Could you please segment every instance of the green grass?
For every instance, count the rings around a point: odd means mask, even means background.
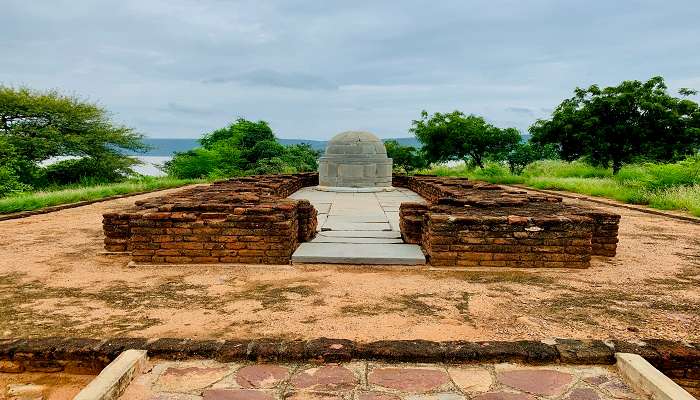
[[[202,181],[196,180],[187,180],[168,177],[146,177],[118,183],[104,184],[81,187],[75,187],[52,190],[23,193],[0,198],[0,214],[34,210],[46,207],[91,200],[95,200],[116,195],[121,195],[138,192],[177,187]]]
[[[657,209],[686,211],[696,216],[700,216],[700,155],[680,162],[664,164],[650,163],[631,164],[623,167],[616,176],[610,169],[591,166],[581,161],[569,162],[551,160],[535,162],[527,166],[521,175],[514,175],[502,164],[490,163],[483,169],[460,165],[453,167],[439,166],[419,172],[447,176],[455,176],[487,181],[493,183],[512,184],[516,183],[539,189],[559,190],[612,199],[627,203],[647,205]]]

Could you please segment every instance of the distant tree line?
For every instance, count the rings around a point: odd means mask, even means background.
[[[565,100],[555,109],[551,118],[536,121],[529,129],[532,138],[525,143],[519,131],[514,128],[498,128],[488,123],[480,116],[465,114],[459,111],[429,114],[423,110],[419,119],[414,121],[410,130],[422,144],[421,150],[392,143],[387,144],[388,154],[397,156],[396,169],[406,171],[423,168],[425,163],[438,163],[455,160],[461,160],[483,169],[485,160],[507,163],[512,173],[520,173],[526,165],[538,160],[559,158],[569,161],[581,159],[593,165],[612,169],[615,175],[625,163],[645,161],[660,162],[673,162],[698,153],[700,146],[700,107],[687,97],[698,93],[689,89],[680,89],[678,98],[669,94],[662,77],[654,77],[646,81],[624,81],[619,86],[602,88],[594,85],[586,89],[576,88],[573,97]]]
[[[654,77],[646,81],[625,81],[617,86],[601,88],[596,85],[575,89],[573,97],[566,99],[555,109],[550,118],[536,121],[529,129],[530,141],[524,142],[519,131],[513,127],[502,128],[489,123],[482,117],[457,111],[446,113],[423,111],[409,129],[421,143],[421,148],[400,145],[397,141],[389,140],[385,143],[388,155],[393,158],[396,171],[411,172],[433,164],[460,159],[482,169],[487,161],[506,163],[514,174],[535,160],[560,158],[566,160],[581,159],[593,165],[609,168],[616,174],[625,163],[645,161],[674,162],[697,153],[700,148],[700,106],[687,97],[697,94],[695,90],[681,89],[677,96],[670,95],[662,77]],[[112,121],[107,111],[98,105],[53,91],[42,92],[29,89],[0,86],[0,196],[22,191],[74,184],[90,184],[119,181],[134,175],[133,166],[139,161],[124,154],[126,150],[147,151],[142,135],[130,128]],[[316,171],[319,152],[305,144],[282,146],[266,121],[253,122],[240,118],[227,126],[204,135],[200,140],[201,147],[175,155],[165,168],[170,175],[182,178],[221,178],[238,175]],[[57,157],[65,158],[46,167],[45,162]]]

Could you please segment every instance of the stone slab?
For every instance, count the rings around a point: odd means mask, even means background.
[[[317,237],[312,240],[311,239],[311,243],[348,243],[391,244],[400,244],[405,242],[400,238],[390,238],[358,237],[328,237],[317,235]]]
[[[396,189],[392,186],[376,187],[345,187],[323,186],[319,186],[314,189],[319,191],[326,192],[349,193],[367,193],[386,192],[390,192]]]
[[[426,260],[419,246],[407,244],[368,244],[346,243],[314,243],[308,242],[300,245],[292,256],[292,263],[326,263],[341,264],[420,265],[425,264]]]
[[[376,223],[350,222],[331,222],[327,220],[323,226],[322,231],[332,230],[333,231],[391,231],[391,227],[388,222]]]
[[[320,235],[318,236],[333,237],[358,238],[362,237],[369,238],[401,238],[401,233],[397,231],[350,231],[334,230],[332,231],[324,231],[318,234]]]
[[[388,216],[383,213],[381,214],[357,215],[329,215],[327,219],[327,223],[333,224],[338,223],[384,223],[389,221]]]
[[[627,353],[616,353],[615,356],[617,360],[616,364],[620,373],[635,390],[647,394],[652,398],[656,400],[692,400],[695,398],[665,375],[655,368],[640,355]]]

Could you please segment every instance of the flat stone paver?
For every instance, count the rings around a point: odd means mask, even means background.
[[[401,188],[386,192],[357,193],[349,192],[330,192],[317,190],[313,188],[303,188],[289,197],[296,199],[308,199],[318,211],[318,236],[309,243],[302,243],[292,257],[292,263],[328,263],[361,264],[414,265],[426,264],[425,258],[419,246],[405,244],[401,238],[399,222],[399,207],[402,202],[425,202],[420,196],[409,190]]]
[[[393,367],[389,368],[382,368],[374,370],[368,375],[368,382],[372,385],[380,386],[380,387],[413,393],[423,393],[437,390],[446,386],[450,383],[450,378],[446,371],[441,369],[429,368],[402,368]]]
[[[324,231],[317,234],[317,237],[330,237],[353,238],[401,238],[400,232],[396,231]]]
[[[367,237],[369,238],[361,237],[332,237],[317,235],[317,237],[311,240],[311,243],[357,243],[380,244],[401,244],[405,242],[400,238],[385,238]]]
[[[471,364],[465,365],[384,363],[360,361],[343,364],[327,364],[323,365],[271,363],[219,363],[209,360],[183,362],[157,361],[154,367],[135,378],[120,399],[179,400],[278,400],[301,399],[384,400],[609,400],[617,399],[648,400],[646,396],[635,393],[623,380],[614,366],[561,365],[532,366],[515,364]]]
[[[419,245],[407,244],[345,243],[337,243],[310,242],[301,244],[292,256],[292,263],[325,263],[348,264],[370,264],[393,265],[422,265],[426,263],[425,257]]]
[[[514,370],[498,372],[498,380],[502,383],[513,388],[538,395],[549,396],[560,395],[566,391],[569,385],[573,382],[574,376],[570,373],[566,373],[554,370],[538,369],[512,369]]]

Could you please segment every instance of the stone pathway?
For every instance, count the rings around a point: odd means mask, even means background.
[[[421,197],[408,189],[398,188],[389,192],[363,193],[328,192],[309,187],[294,193],[290,198],[309,200],[318,211],[318,236],[309,243],[302,243],[292,257],[293,263],[386,264],[399,264],[410,265],[425,264],[425,258],[418,245],[405,244],[401,238],[399,223],[399,207],[402,202],[424,202]]]
[[[207,360],[184,362],[159,362],[143,375],[136,377],[121,399],[126,400],[263,400],[285,399],[368,400],[529,400],[543,399],[560,400],[646,399],[634,392],[619,376],[613,366],[563,366],[557,365],[536,367],[511,364],[467,365],[415,364],[388,364],[369,362],[354,362],[346,364],[309,365],[287,364],[225,364]]]

